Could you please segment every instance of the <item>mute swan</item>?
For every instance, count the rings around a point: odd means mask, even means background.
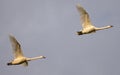
[[[80,35],[87,34],[95,32],[99,30],[107,29],[112,27],[114,26],[107,26],[98,28],[98,27],[93,26],[90,20],[89,15],[85,9],[79,4],[76,5],[76,6],[80,14],[82,23],[82,30],[77,32],[77,35]]]
[[[9,37],[12,45],[14,56],[14,60],[10,61],[12,62],[7,63],[7,65],[17,65],[22,64],[24,66],[28,66],[28,61],[39,59],[42,59],[46,57],[44,56],[40,56],[32,58],[23,57],[25,56],[23,55],[21,47],[19,43],[15,38],[14,36],[10,35]]]

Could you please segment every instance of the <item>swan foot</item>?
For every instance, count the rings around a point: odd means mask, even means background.
[[[78,35],[83,35],[82,31],[78,31],[77,34]]]
[[[7,63],[8,66],[12,65],[12,63]]]

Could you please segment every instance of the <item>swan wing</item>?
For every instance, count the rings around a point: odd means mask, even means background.
[[[20,44],[19,43],[15,38],[14,36],[10,35],[9,34],[10,41],[12,45],[14,57],[16,58],[22,56],[23,56],[23,55]]]
[[[78,10],[78,12],[80,13],[80,17],[82,24],[83,29],[84,28],[88,27],[92,25],[90,20],[89,15],[85,9],[79,4],[76,5],[76,6]]]

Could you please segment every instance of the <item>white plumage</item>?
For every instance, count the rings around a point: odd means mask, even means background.
[[[12,45],[14,56],[14,57],[13,61],[12,61],[6,64],[9,65],[17,65],[22,64],[24,66],[28,66],[28,61],[39,59],[45,58],[45,56],[40,56],[32,58],[28,58],[23,55],[22,51],[21,46],[17,40],[16,40],[14,36],[10,35],[9,37]]]
[[[96,27],[93,25],[92,24],[90,20],[89,14],[87,12],[80,4],[77,4],[76,6],[80,14],[80,16],[82,24],[82,30],[77,32],[78,36],[79,35],[87,34],[95,32],[99,30],[107,29],[113,27],[113,26],[108,25],[110,26],[100,27],[101,28]]]

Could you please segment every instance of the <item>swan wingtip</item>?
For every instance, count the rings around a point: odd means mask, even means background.
[[[12,33],[9,33],[9,37],[14,37]]]
[[[76,5],[77,9],[79,7],[81,7],[81,5],[82,4],[78,3]]]

